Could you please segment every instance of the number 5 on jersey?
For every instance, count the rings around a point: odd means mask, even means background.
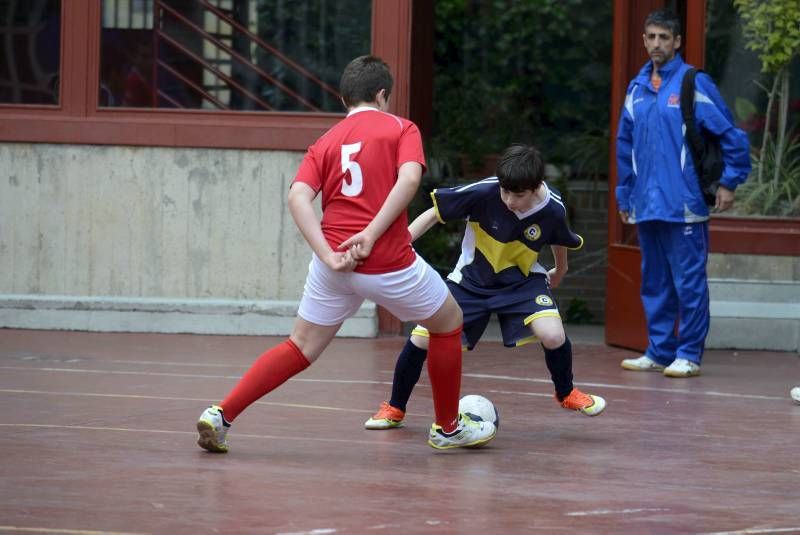
[[[349,170],[351,180],[348,182],[346,175],[342,182],[341,192],[346,196],[353,197],[358,195],[363,190],[363,178],[360,165],[355,161],[351,161],[351,157],[360,151],[361,147],[361,142],[342,145],[341,150],[341,162],[342,172],[346,174]]]

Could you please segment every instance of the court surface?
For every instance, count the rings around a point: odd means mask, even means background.
[[[489,397],[502,412],[499,436],[485,449],[438,452],[425,445],[433,411],[426,372],[411,401],[405,427],[388,431],[366,431],[361,425],[388,395],[396,355],[403,338],[337,339],[316,364],[241,414],[229,434],[230,454],[215,456],[196,447],[195,421],[204,408],[224,396],[256,356],[281,338],[0,330],[0,533],[271,533],[311,535],[365,533],[800,533],[800,406],[791,402],[788,389],[800,382],[800,357],[791,353],[708,351],[700,378],[668,379],[659,374],[623,371],[618,361],[635,353],[575,339],[575,376],[578,387],[607,398],[606,413],[592,419],[560,408],[552,399],[552,387],[539,346],[506,350],[497,342],[484,342],[465,356],[462,394],[477,393]]]

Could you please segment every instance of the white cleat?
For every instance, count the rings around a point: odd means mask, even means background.
[[[228,453],[228,445],[226,441],[226,434],[231,426],[224,421],[222,408],[213,404],[203,412],[197,422],[197,429],[199,433],[198,445],[205,450],[216,453]]]
[[[496,435],[496,428],[493,423],[482,421],[473,421],[467,414],[461,413],[459,417],[458,425],[452,433],[447,434],[443,431],[442,427],[434,423],[431,427],[428,443],[431,447],[438,449],[448,449],[461,447],[474,448],[481,447],[493,439]]]

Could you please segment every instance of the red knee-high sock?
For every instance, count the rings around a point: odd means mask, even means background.
[[[248,406],[279,386],[287,380],[309,366],[309,362],[299,349],[291,340],[287,340],[262,354],[254,363],[224,400],[220,404],[223,410],[226,421],[231,422]]]
[[[432,389],[436,423],[442,427],[445,432],[452,432],[457,425],[462,363],[461,326],[455,330],[447,333],[430,333],[427,366]]]

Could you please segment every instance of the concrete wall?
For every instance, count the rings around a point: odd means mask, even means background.
[[[284,200],[303,153],[292,152],[21,144],[0,144],[0,327],[13,327],[251,334],[282,334],[290,329],[311,253],[295,226]],[[341,332],[346,335],[374,336],[378,327],[374,307],[368,303]]]
[[[711,348],[762,349],[800,352],[800,258],[785,256],[710,254],[708,268],[712,320],[706,346]]]
[[[311,252],[294,225],[285,203],[288,188],[303,154],[295,152],[49,145],[43,144],[0,144],[0,327],[112,331],[185,332],[224,334],[285,334],[290,331]],[[709,260],[712,320],[708,347],[800,350],[800,258],[712,254]],[[584,250],[570,254],[570,273],[555,294],[564,313],[573,299],[586,304],[595,321],[602,322],[605,284],[606,202],[605,184],[570,184],[569,202],[573,226],[587,240]],[[374,336],[378,333],[375,306],[368,302],[340,333],[346,336]]]
[[[784,256],[729,254],[713,253],[709,255],[708,268],[709,278],[774,282],[800,282],[800,257]]]

